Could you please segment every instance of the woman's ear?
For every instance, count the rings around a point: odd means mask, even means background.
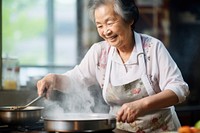
[[[133,19],[130,23],[130,26],[132,30],[134,24],[134,20]]]

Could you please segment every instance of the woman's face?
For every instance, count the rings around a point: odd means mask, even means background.
[[[132,41],[132,37],[131,24],[133,23],[126,23],[122,18],[122,17],[115,13],[113,9],[113,5],[111,4],[107,4],[109,5],[103,5],[99,7],[95,10],[95,19],[97,30],[100,36],[105,40],[111,45],[117,48],[120,48],[125,46],[126,45],[133,45],[130,43],[134,43]]]

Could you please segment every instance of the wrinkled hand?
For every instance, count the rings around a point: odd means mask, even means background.
[[[123,104],[122,106],[117,113],[117,121],[120,122],[124,122],[131,123],[135,121],[137,117],[141,114],[143,110],[143,106],[141,100],[137,100],[139,101],[136,101],[128,103]]]
[[[47,75],[37,82],[38,95],[41,96],[42,96],[43,93],[46,93],[46,97],[49,98],[52,90],[55,88],[56,78],[56,74],[49,74]]]

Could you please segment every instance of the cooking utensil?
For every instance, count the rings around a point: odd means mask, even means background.
[[[17,110],[24,109],[34,103],[39,100],[46,95],[45,94],[44,92],[42,96],[38,96],[38,97],[34,99],[30,102],[27,104],[23,106],[11,106],[11,108],[9,109],[13,110]]]
[[[42,110],[45,108],[43,107],[33,106],[29,106],[23,109],[11,110],[12,106],[1,106],[0,109],[0,126],[1,124],[8,125],[30,125],[40,120],[42,115]]]
[[[62,115],[56,114],[56,116],[46,116],[41,119],[44,119],[44,129],[49,132],[89,132],[107,130],[111,130],[115,128],[116,126],[116,117],[108,114],[96,113],[67,113]]]

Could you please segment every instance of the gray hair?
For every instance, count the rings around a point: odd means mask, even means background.
[[[133,30],[135,26],[135,25],[139,18],[139,13],[138,8],[135,3],[134,0],[90,0],[88,4],[89,14],[92,21],[95,22],[95,20],[94,13],[96,9],[102,5],[111,4],[109,3],[113,4],[114,10],[114,12],[121,16],[125,22],[133,22],[132,27]]]

